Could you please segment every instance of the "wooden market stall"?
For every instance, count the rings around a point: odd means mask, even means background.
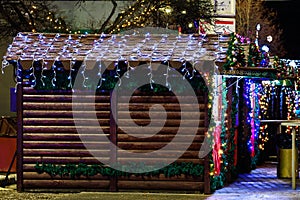
[[[204,157],[198,157],[209,126],[209,93],[201,76],[214,72],[216,63],[222,63],[226,57],[226,47],[228,38],[215,35],[208,36],[182,35],[84,35],[33,33],[19,33],[9,47],[5,59],[15,67],[17,72],[18,126],[17,187],[19,191],[125,191],[131,190],[158,191],[182,191],[211,193],[211,152]],[[174,139],[183,122],[182,138],[192,137],[191,143],[187,144],[179,140],[169,149],[170,163],[163,168],[143,173],[132,173],[114,169],[106,165],[107,162],[126,163],[130,159],[122,156],[123,150],[134,153],[155,152],[164,147]],[[135,91],[130,99],[130,107],[126,109],[126,93],[112,91],[122,76],[132,75],[137,68],[144,68],[149,86]],[[151,122],[154,127],[161,125],[160,118],[166,113],[166,121],[156,134],[150,137],[136,137],[144,132],[128,123],[128,114],[138,126],[146,126]],[[192,97],[184,95],[185,88],[181,88],[182,98],[169,91],[181,85],[180,80],[189,80],[194,87],[198,105],[191,104]],[[150,158],[142,156],[134,158],[142,165],[146,163],[161,163],[169,161],[159,153]],[[149,108],[155,104],[163,105],[165,111],[157,110],[149,115]],[[155,84],[154,77],[158,74],[166,83],[164,87]],[[110,140],[99,139],[99,128],[103,129],[104,137]],[[85,101],[74,102],[74,95],[79,97]],[[172,70],[182,74],[179,80],[177,74],[172,74]],[[130,133],[120,129],[121,125],[131,131]],[[88,82],[96,76],[97,83]],[[197,124],[195,135],[193,127],[195,120]],[[172,155],[180,155],[173,162]],[[177,101],[183,99],[183,105]],[[182,146],[187,146],[182,153]],[[75,89],[76,81],[79,86]],[[137,167],[129,164],[131,168]]]

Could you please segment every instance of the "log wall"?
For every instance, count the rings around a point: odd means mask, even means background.
[[[195,109],[191,107],[188,111],[182,113],[176,97],[168,94],[152,96],[148,94],[139,93],[131,97],[129,111],[125,108],[122,95],[113,95],[109,92],[103,92],[95,96],[95,111],[99,123],[97,126],[90,123],[92,110],[88,102],[82,103],[76,111],[72,110],[72,91],[37,91],[31,88],[19,85],[18,90],[18,168],[17,187],[18,191],[114,191],[143,190],[147,191],[158,190],[199,192],[210,193],[209,170],[208,159],[197,157],[207,129],[207,94],[199,93],[198,97],[200,112],[200,118],[198,130],[193,142],[176,162],[188,162],[199,163],[205,166],[203,176],[195,177],[182,175],[174,177],[166,177],[162,175],[154,177],[132,176],[126,177],[109,177],[98,174],[90,177],[82,176],[73,179],[67,176],[51,176],[46,173],[38,174],[35,166],[37,162],[61,165],[73,163],[100,164],[100,161],[116,160],[121,153],[111,144],[116,144],[119,148],[133,152],[146,152],[158,150],[168,144],[176,135],[179,125],[183,122],[185,134],[190,134],[189,124],[195,119],[191,118],[181,122],[181,114],[191,117]],[[127,127],[127,117],[128,112],[137,125],[144,126],[150,123],[149,108],[154,104],[161,104],[167,112],[167,119],[163,128],[154,136],[147,138],[136,137],[131,134],[143,134],[137,127],[128,127],[133,133],[125,133],[118,125]],[[100,125],[104,132],[111,142],[95,140]],[[89,150],[85,147],[78,132],[82,128],[87,133],[84,137],[90,141]],[[78,120],[83,127],[76,126],[73,118],[75,112],[79,112],[82,118]],[[160,113],[154,111],[152,121],[154,125],[159,122]],[[156,158],[151,158],[153,162],[165,161],[158,154]],[[90,151],[97,151],[98,160],[92,155]],[[177,152],[176,148],[170,150],[170,155]],[[180,106],[189,106],[189,100],[186,96],[186,104]],[[117,120],[112,117],[112,113],[117,113]],[[126,158],[121,158],[118,162],[126,162]],[[86,94],[84,98],[94,98]],[[144,161],[148,158],[135,158]],[[185,145],[179,143],[175,145]]]

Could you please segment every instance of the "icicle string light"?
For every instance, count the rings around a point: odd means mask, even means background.
[[[100,88],[102,84],[102,82],[104,79],[102,77],[102,57],[99,59],[97,59],[97,62],[99,62],[98,69],[98,73],[97,74],[99,78],[99,85],[98,83],[97,88]]]
[[[43,79],[47,78],[46,77],[44,74],[44,71],[47,70],[47,67],[44,67],[48,65],[48,60],[46,63],[45,58],[46,58],[49,51],[52,47],[56,37],[57,37],[57,34],[56,34],[53,39],[52,39],[50,44],[48,46],[46,50],[42,55],[41,61],[42,59],[42,65],[41,76],[40,80],[43,86],[45,86],[45,83]],[[40,33],[39,37],[41,38],[42,36]],[[43,40],[40,40],[40,42],[43,42]],[[55,60],[53,63],[54,65]]]
[[[56,83],[56,74],[57,76],[56,72],[56,68],[57,68],[55,64],[55,61],[52,66],[53,74],[54,74],[52,79],[51,82],[52,86],[55,87],[56,86],[55,81]]]
[[[83,83],[82,84],[85,89],[87,87],[86,82],[88,80],[88,76],[87,78],[85,74],[86,70],[86,56],[85,58],[82,65],[82,69],[81,73],[83,77]]]
[[[4,70],[9,64],[10,63],[6,60],[5,56],[4,59],[2,61],[2,69],[1,67],[2,74],[4,74]]]
[[[152,84],[154,83],[153,76],[152,62],[151,59],[148,67],[148,68],[150,72],[148,74],[149,78],[150,76],[149,80],[150,88],[153,89],[153,85]]]
[[[170,92],[172,90],[171,83],[170,85],[168,78],[169,80],[169,71],[171,70],[169,61],[164,61],[167,62],[167,67],[166,74],[164,74],[166,77],[166,83],[165,84],[166,86],[169,90]]]
[[[73,88],[72,81],[72,72],[76,70],[74,69],[73,68],[73,67],[76,61],[73,60],[73,58],[70,62],[70,65],[68,78],[69,82],[68,86],[69,88]]]
[[[196,70],[195,67],[195,62],[193,58],[192,65],[192,76],[191,74],[190,79],[193,79],[195,75]]]
[[[17,67],[16,78],[15,91],[14,89],[15,94],[17,92],[17,88],[19,84],[22,84],[22,67],[20,63],[20,58],[19,56],[17,63]]]
[[[44,70],[48,69],[46,67],[45,69],[45,64],[47,64],[47,61],[46,63],[43,57],[42,61],[42,65],[41,76],[40,80],[43,86],[45,86],[45,82],[42,80],[47,77],[44,75]]]
[[[118,86],[121,86],[122,80],[119,73],[120,72],[119,65],[118,61],[117,60],[114,64],[114,65],[116,69],[116,73],[115,78],[117,78],[119,83]]]
[[[32,82],[31,87],[35,87],[36,85],[36,80],[35,71],[34,64],[36,60],[33,60],[31,65],[30,70],[32,70],[31,74],[30,72],[30,77],[34,77],[33,78]]]
[[[129,61],[127,60],[126,59],[125,63],[127,66],[127,71],[126,71],[124,76],[127,78],[130,78],[130,73],[129,72],[135,68],[133,68],[131,67]]]

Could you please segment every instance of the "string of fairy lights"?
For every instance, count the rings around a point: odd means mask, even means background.
[[[72,72],[74,63],[79,60],[83,60],[81,73],[83,77],[83,86],[86,87],[86,82],[89,78],[85,75],[86,69],[92,69],[98,62],[98,75],[102,83],[102,72],[107,66],[103,67],[103,61],[114,63],[114,67],[116,72],[116,78],[121,81],[118,64],[121,60],[127,64],[126,76],[129,77],[130,70],[132,70],[131,63],[138,61],[144,61],[148,63],[149,73],[149,82],[151,87],[154,82],[152,68],[153,63],[162,62],[166,63],[168,71],[164,74],[166,78],[166,87],[171,88],[169,81],[169,72],[171,69],[171,62],[179,62],[183,66],[181,70],[184,75],[183,78],[191,79],[195,76],[197,63],[198,64],[203,60],[211,59],[214,60],[218,54],[212,54],[203,47],[203,42],[204,38],[191,35],[170,35],[166,34],[158,35],[152,35],[148,33],[144,35],[108,35],[104,34],[98,35],[94,35],[90,38],[86,35],[65,35],[57,33],[50,37],[40,33],[19,33],[14,39],[12,44],[8,47],[6,55],[2,64],[2,71],[8,64],[7,60],[12,60],[16,59],[18,63],[23,63],[24,61],[31,60],[30,69],[34,74],[34,62],[41,61],[42,65],[40,80],[44,86],[45,70],[52,70],[53,74],[51,82],[55,87],[57,67],[55,63],[60,62],[70,63],[63,67],[70,70],[68,78],[70,87],[72,87]],[[36,83],[36,77],[32,77],[32,86],[34,87]],[[191,63],[191,69],[187,67],[187,62]],[[19,68],[26,68],[26,66],[19,66]],[[17,80],[17,85],[21,83]]]
[[[133,26],[138,28],[140,27],[144,27],[147,25],[146,22],[149,17],[152,13],[157,11],[157,8],[150,2],[148,2],[148,4],[143,0],[139,1],[136,1],[136,3],[130,6],[125,10],[121,11],[121,12],[119,16],[119,20],[117,20],[118,24],[117,23],[115,27],[110,33],[114,33],[122,31],[120,30],[122,29],[126,29],[127,27],[131,27]],[[136,17],[132,17],[134,12],[135,16]]]

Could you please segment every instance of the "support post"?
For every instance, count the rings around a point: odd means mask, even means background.
[[[23,189],[23,82],[22,67],[18,61],[17,66],[17,82],[19,83],[17,86],[17,167],[16,165],[17,171],[17,191],[22,193]]]
[[[116,148],[117,142],[117,92],[115,89],[114,93],[112,90],[110,93],[110,139],[111,143],[110,150],[110,163],[117,163],[117,146]],[[109,190],[112,192],[114,192],[118,190],[117,185],[117,176],[115,175],[111,177],[110,178],[110,186]]]

